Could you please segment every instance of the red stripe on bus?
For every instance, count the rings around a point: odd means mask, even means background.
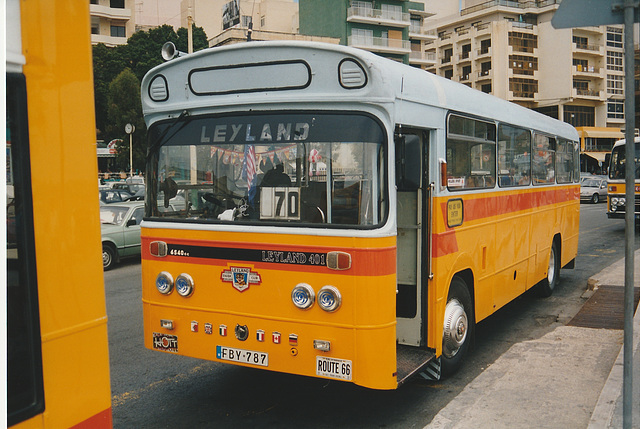
[[[112,415],[112,410],[110,406],[109,408],[79,423],[71,427],[71,429],[84,429],[107,428],[113,428]]]

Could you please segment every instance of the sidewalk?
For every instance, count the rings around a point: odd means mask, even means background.
[[[475,379],[454,399],[438,413],[426,428],[432,429],[471,428],[583,428],[598,429],[622,427],[623,330],[585,328],[570,326],[562,326],[538,339],[515,344]],[[634,319],[634,373],[633,428],[640,428],[640,312],[636,312]],[[624,258],[593,276],[591,281],[597,280],[600,285],[624,286]],[[635,284],[640,278],[640,251],[635,251]],[[612,351],[621,350],[612,368],[611,363]]]

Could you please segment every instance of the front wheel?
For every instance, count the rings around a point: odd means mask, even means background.
[[[547,273],[547,277],[540,282],[539,287],[539,292],[542,297],[547,297],[551,296],[558,282],[559,277],[560,263],[560,256],[557,250],[557,246],[555,240],[551,246]]]
[[[116,257],[115,251],[111,246],[107,245],[103,245],[102,255],[103,259],[103,270],[106,271],[110,270],[114,266]]]
[[[474,316],[472,300],[466,283],[461,277],[454,277],[451,284],[444,316],[443,339],[441,366],[443,376],[447,376],[456,372],[461,366],[464,358],[468,351],[469,347],[474,331]]]
[[[595,204],[599,203],[599,193],[598,195],[597,193],[593,195],[591,201],[594,205]]]

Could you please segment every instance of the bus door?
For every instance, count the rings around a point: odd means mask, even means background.
[[[398,382],[401,383],[403,376],[409,376],[416,372],[435,356],[425,349],[427,311],[426,292],[430,259],[428,233],[430,222],[428,218],[430,189],[426,179],[428,175],[426,169],[428,133],[421,130],[398,128],[395,135],[396,150],[397,220],[397,301],[396,305],[398,354]],[[406,363],[407,353],[411,356]]]

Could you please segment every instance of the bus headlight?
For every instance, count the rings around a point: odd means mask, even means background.
[[[291,294],[291,298],[295,306],[301,309],[306,309],[310,308],[313,304],[315,300],[315,293],[312,287],[305,283],[300,283],[294,287]]]
[[[177,278],[175,282],[176,288],[178,294],[184,297],[189,297],[193,293],[194,289],[194,282],[191,276],[185,273],[181,273]]]
[[[329,285],[322,287],[318,293],[318,303],[320,307],[324,310],[328,312],[334,312],[340,307],[341,303],[341,295],[337,288]]]
[[[156,286],[158,290],[161,294],[167,295],[171,293],[173,289],[174,282],[173,278],[170,273],[164,271],[159,273],[156,279]]]

